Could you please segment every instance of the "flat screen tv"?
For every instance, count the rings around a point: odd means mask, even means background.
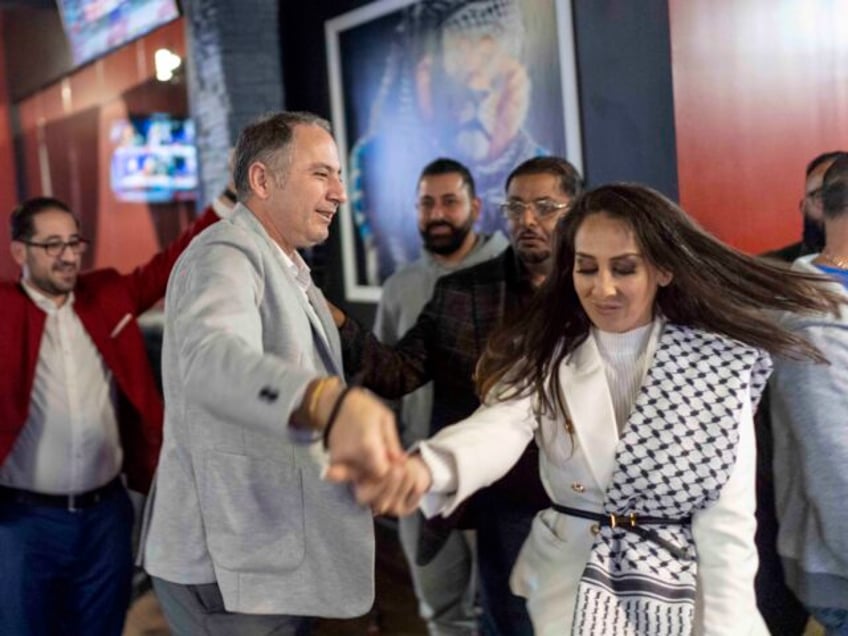
[[[69,41],[74,65],[82,65],[151,31],[179,17],[179,8],[177,0],[56,0]]]
[[[112,151],[110,163],[110,186],[118,200],[128,202],[160,203],[196,199],[198,180],[198,171],[194,124],[190,119],[175,117],[165,114],[144,115],[115,120],[111,125],[110,140]]]

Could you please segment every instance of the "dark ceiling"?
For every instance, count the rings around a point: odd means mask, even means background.
[[[13,8],[51,9],[55,9],[56,5],[55,0],[0,0],[0,9]]]
[[[10,100],[16,102],[67,74],[73,66],[67,41],[62,26],[60,15],[53,2],[5,2],[0,0],[2,15],[2,32],[0,36],[5,55],[7,82]],[[37,4],[49,5],[45,8],[35,8]]]
[[[7,9],[19,7],[26,9],[56,9],[56,0],[0,0],[0,9]]]

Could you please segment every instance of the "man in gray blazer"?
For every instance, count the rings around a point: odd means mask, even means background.
[[[174,267],[167,289],[162,367],[166,408],[164,436],[154,496],[148,510],[144,563],[174,634],[307,634],[313,617],[349,617],[365,614],[373,602],[373,528],[370,510],[357,504],[348,488],[322,480],[326,441],[331,439],[355,454],[370,454],[377,472],[397,471],[404,461],[391,411],[362,389],[344,389],[339,338],[320,291],[312,284],[309,270],[296,250],[325,241],[336,210],[346,198],[337,150],[326,121],[308,113],[278,113],[248,126],[239,137],[234,158],[234,180],[240,201],[230,218],[194,240]],[[330,459],[344,463],[345,456],[334,453]]]

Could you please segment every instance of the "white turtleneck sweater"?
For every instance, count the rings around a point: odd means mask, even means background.
[[[592,333],[603,361],[605,373],[613,404],[617,427],[620,435],[624,429],[652,358],[656,340],[654,338],[654,347],[650,347],[652,330],[656,323],[652,322],[624,333],[605,332],[592,327]]]

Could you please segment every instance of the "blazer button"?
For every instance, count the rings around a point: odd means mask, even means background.
[[[597,535],[599,534],[601,530],[599,524],[593,524],[590,528],[590,533],[593,535]]]
[[[583,493],[585,491],[585,487],[582,483],[578,482],[573,482],[571,485],[571,489],[575,492],[579,493]]]

